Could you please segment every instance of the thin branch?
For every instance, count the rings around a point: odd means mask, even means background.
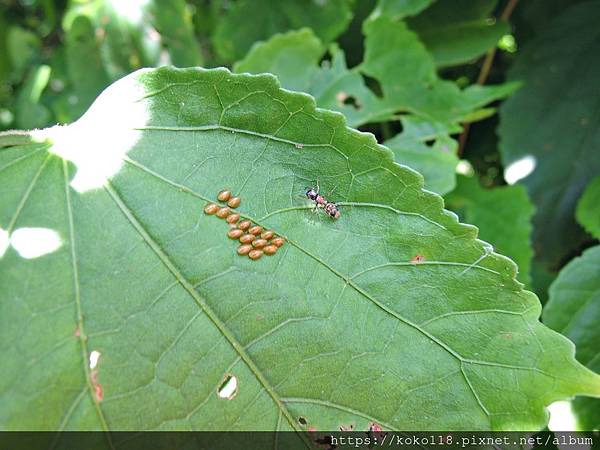
[[[477,80],[477,84],[484,85],[489,75],[497,51],[497,47],[495,46],[488,51],[482,64]],[[464,127],[459,139],[458,157],[461,157],[465,147],[470,128],[470,123],[465,123]],[[504,21],[508,21],[518,2],[518,0],[509,0],[506,5],[499,18]]]

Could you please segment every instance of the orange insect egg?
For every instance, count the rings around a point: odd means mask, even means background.
[[[239,197],[232,197],[228,202],[228,206],[232,208],[236,208],[240,205],[241,201],[241,198]]]
[[[258,238],[260,239],[253,240],[252,245],[256,248],[261,248],[267,245],[267,240]]]
[[[243,230],[247,230],[252,225],[251,221],[247,220],[244,220],[238,224],[238,227]]]
[[[231,224],[234,224],[239,220],[240,216],[239,214],[230,214],[226,219],[227,222]]]
[[[252,242],[252,241],[257,237],[251,234],[243,234],[239,239],[242,244],[248,244]]]
[[[224,202],[228,201],[231,197],[231,192],[227,190],[220,191],[217,197],[219,201]]]
[[[268,240],[272,238],[274,236],[274,232],[270,230],[266,230],[268,231],[264,231],[261,235],[261,238]]]
[[[240,245],[242,246],[238,247],[237,252],[239,255],[246,255],[251,251],[253,251],[253,249],[251,245],[245,244],[246,245]]]
[[[228,237],[232,239],[238,239],[242,236],[244,232],[242,230],[235,228],[233,228],[227,233]]]
[[[256,235],[260,235],[263,230],[264,229],[260,226],[256,225],[252,227],[247,231],[250,233]]]
[[[213,203],[209,203],[204,209],[205,214],[211,215],[216,213],[219,209],[219,206]]]
[[[250,259],[255,260],[259,259],[263,254],[263,251],[261,250],[254,249],[249,252],[248,255]]]
[[[264,253],[268,255],[272,255],[276,253],[278,249],[279,248],[275,245],[267,245],[262,249]]]
[[[216,216],[220,218],[227,218],[230,214],[231,212],[229,208],[225,207],[222,208],[221,208],[216,212]]]
[[[280,247],[285,243],[285,239],[281,237],[278,236],[271,240],[271,243],[276,246],[279,247]]]

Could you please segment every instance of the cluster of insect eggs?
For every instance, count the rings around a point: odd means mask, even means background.
[[[231,210],[236,208],[240,205],[241,201],[240,197],[233,196],[230,191],[225,190],[218,193],[217,199],[221,202],[228,204],[224,207],[214,203],[209,203],[204,209],[205,214],[214,215],[227,221],[230,225],[230,229],[227,234],[230,239],[239,240],[241,244],[237,250],[238,255],[247,256],[254,261],[260,258],[264,255],[274,255],[277,251],[279,247],[283,246],[285,240],[270,230],[266,230],[262,227],[253,223],[249,220],[241,220],[241,215]]]

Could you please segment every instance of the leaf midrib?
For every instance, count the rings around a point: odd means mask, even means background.
[[[75,243],[75,232],[69,182],[69,174],[67,161],[63,159],[62,165],[65,193],[65,200],[68,218],[69,236],[69,242],[72,270],[73,284],[76,308],[76,319],[82,356],[82,360],[87,389],[89,392],[100,422],[101,427],[105,432],[109,430],[107,422],[98,400],[95,395],[94,387],[92,384],[90,368],[87,363],[88,359],[87,338],[85,331],[83,320],[83,315],[81,303],[80,287],[77,257]],[[108,433],[106,437],[110,448],[113,449],[112,441]],[[80,399],[79,395],[76,400]]]

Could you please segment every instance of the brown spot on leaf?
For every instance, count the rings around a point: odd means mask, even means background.
[[[94,387],[95,395],[97,402],[99,402],[103,401],[103,395],[104,397],[102,385],[98,384],[95,384]]]
[[[410,263],[414,265],[422,263],[425,259],[425,258],[423,255],[417,254],[410,260]]]

